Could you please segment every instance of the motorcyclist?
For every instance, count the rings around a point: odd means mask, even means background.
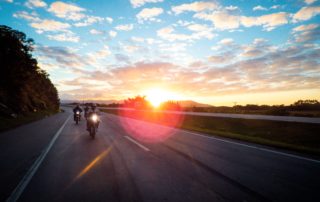
[[[92,104],[90,109],[89,109],[87,113],[89,114],[87,116],[88,118],[91,117],[92,114],[97,114],[98,116],[99,112],[99,109],[98,111],[97,106],[96,104]],[[87,119],[87,130],[89,130],[89,127],[90,121],[91,120]],[[97,124],[97,128],[98,128],[100,121],[98,117]]]
[[[80,117],[81,119],[81,114],[82,110],[80,106],[79,105],[78,103],[74,109],[73,108],[74,116],[74,121],[76,118],[76,112],[79,112],[80,113]]]
[[[87,102],[85,109],[84,107],[84,115],[87,120],[89,109],[90,111],[89,105]]]

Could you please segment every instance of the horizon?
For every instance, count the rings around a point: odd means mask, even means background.
[[[264,104],[250,103],[242,104],[234,102],[233,105],[214,105],[206,103],[195,101],[197,100],[166,100],[160,103],[161,104],[167,102],[178,102],[176,103],[183,102],[193,102],[200,105],[207,105],[211,107],[232,107],[237,106],[256,105],[261,106],[265,105],[270,106],[281,106],[279,105],[289,106],[300,100],[305,101],[301,99],[299,99],[292,103],[286,104]],[[105,105],[114,104],[123,104],[126,99],[122,100],[69,100],[65,99],[67,100],[60,100],[61,104],[74,103],[78,103],[83,104],[93,102],[91,103],[102,104],[107,104]],[[153,106],[156,108],[157,108],[157,106]],[[148,99],[146,100],[150,102]],[[318,101],[319,103],[319,100],[315,100]]]
[[[39,67],[50,73],[49,77],[58,89],[61,100],[122,100],[139,95],[145,95],[156,104],[166,100],[188,100],[216,106],[233,106],[235,102],[240,105],[252,104],[263,105],[289,105],[300,99],[320,99],[320,25],[320,0],[279,1],[223,1],[151,0],[83,1],[1,0],[0,5],[0,15],[1,23],[23,32],[30,38],[35,39],[35,49],[32,56],[37,59]]]

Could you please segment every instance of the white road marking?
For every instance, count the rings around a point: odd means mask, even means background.
[[[23,192],[40,166],[43,161],[55,142],[57,138],[58,138],[71,116],[70,115],[67,119],[56,133],[48,145],[42,152],[30,168],[26,174],[19,183],[15,189],[11,194],[10,197],[5,201],[8,202],[13,202],[17,201]]]
[[[251,145],[235,142],[218,138],[212,137],[213,136],[208,136],[196,133],[183,130],[179,130],[196,136],[205,137],[203,138],[213,139],[219,141],[228,143],[236,145],[238,145],[246,147],[263,151],[272,153],[279,154],[285,156],[299,159],[313,162],[318,163],[320,163],[320,160],[313,159],[296,155],[282,152],[277,151],[269,149],[259,147]]]
[[[145,150],[146,151],[150,151],[150,149],[149,149],[135,140],[132,138],[128,136],[123,136],[125,137],[129,140],[137,145],[141,148]]]

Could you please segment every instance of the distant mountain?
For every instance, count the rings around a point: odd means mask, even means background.
[[[212,107],[212,106],[208,104],[200,103],[190,100],[180,100],[182,101],[177,101],[180,105],[182,107]]]
[[[125,101],[121,100],[80,100],[82,101],[76,100],[61,100],[61,104],[76,103],[90,103],[90,102],[102,104],[108,104],[117,103],[121,104]],[[195,101],[189,100],[176,100],[178,101],[175,101],[179,103],[181,107],[212,107],[212,105],[201,103]]]

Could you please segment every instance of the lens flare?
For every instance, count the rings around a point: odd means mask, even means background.
[[[180,126],[184,118],[182,114],[178,114],[168,113],[158,111],[136,110],[119,110],[118,112],[121,118],[119,118],[121,124],[124,130],[130,135],[136,139],[142,142],[153,143],[162,142],[171,137],[175,132],[174,128]]]

